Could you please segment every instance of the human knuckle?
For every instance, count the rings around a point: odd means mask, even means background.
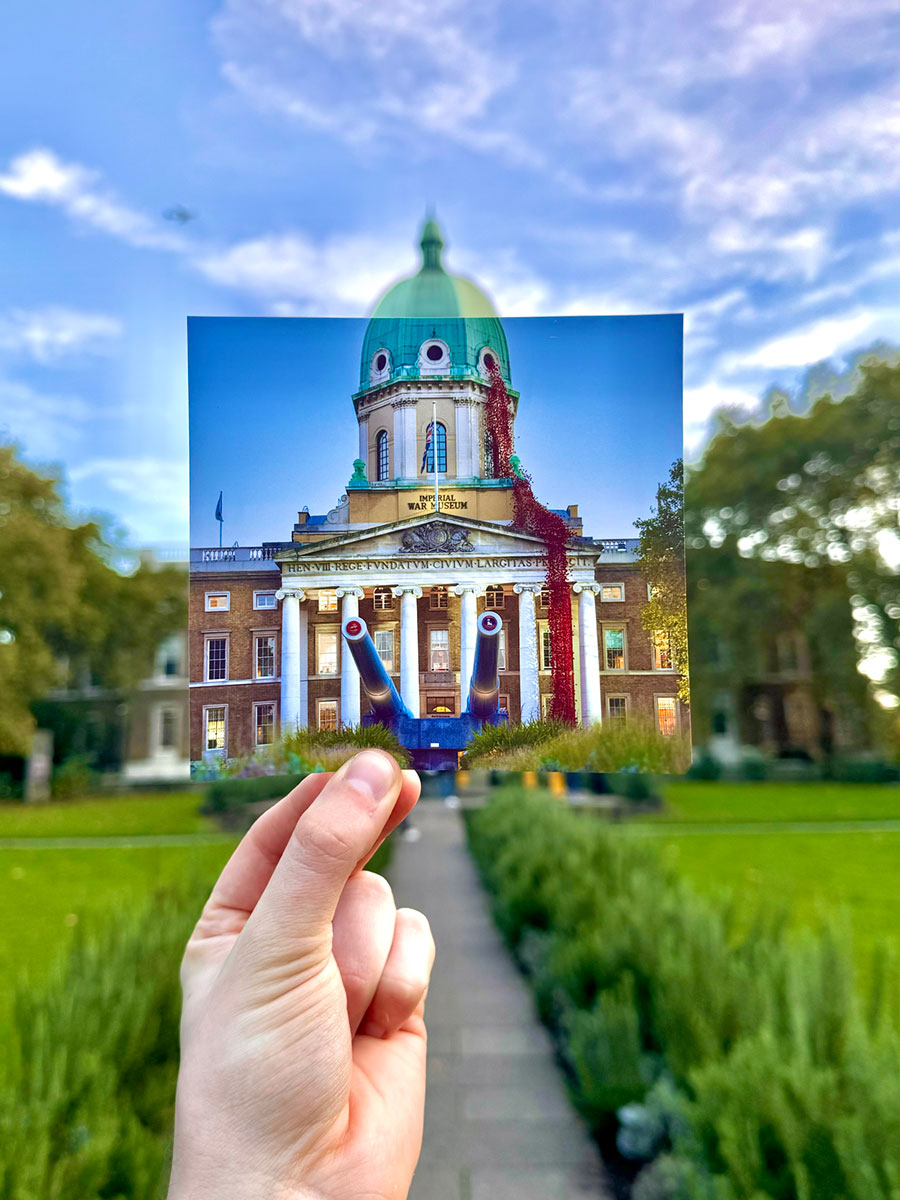
[[[356,857],[356,851],[347,835],[340,828],[315,821],[305,823],[301,820],[294,833],[300,848],[305,857],[328,863],[343,862]]]

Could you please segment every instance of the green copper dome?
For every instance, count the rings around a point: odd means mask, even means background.
[[[484,354],[493,356],[506,383],[511,384],[506,336],[492,304],[482,290],[468,278],[449,274],[442,264],[443,239],[436,221],[427,219],[421,235],[422,265],[417,273],[391,286],[377,303],[363,340],[359,389],[363,390],[402,378],[437,375],[453,378],[485,378]]]

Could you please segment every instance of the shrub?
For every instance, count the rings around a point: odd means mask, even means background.
[[[588,727],[573,728],[550,722],[537,722],[524,725],[486,729],[472,739],[466,751],[466,761],[469,766],[490,766],[519,771],[548,769],[568,771],[615,772],[630,769],[653,774],[681,774],[690,764],[690,740],[683,735],[663,737],[652,723],[638,718],[612,720]]]
[[[77,756],[68,759],[54,770],[51,781],[51,793],[53,798],[59,800],[68,800],[82,797],[90,793],[96,787],[97,775],[90,767],[86,758]]]
[[[490,892],[499,926],[531,977],[541,1017],[551,1026],[572,1079],[573,1092],[603,1147],[620,1124],[619,1145],[636,1154],[643,1139],[661,1161],[641,1172],[634,1195],[672,1200],[898,1200],[900,1173],[895,1133],[900,1111],[897,1037],[875,996],[863,1013],[845,940],[827,931],[801,939],[787,932],[785,913],[762,912],[747,925],[738,923],[736,907],[726,898],[717,905],[699,896],[644,843],[628,839],[535,793],[508,788],[489,806],[466,814],[471,848]],[[647,1131],[663,1130],[661,1143]]]
[[[217,813],[228,811],[250,803],[280,798],[285,795],[306,776],[302,775],[278,775],[220,779],[209,784],[205,790],[205,798],[202,812]]]
[[[472,737],[466,748],[465,761],[467,765],[491,766],[493,759],[519,749],[540,746],[565,732],[567,727],[561,722],[549,720],[538,720],[519,724],[486,725]]]

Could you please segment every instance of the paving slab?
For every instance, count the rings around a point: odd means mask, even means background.
[[[409,1200],[608,1200],[611,1195],[596,1147],[568,1099],[549,1035],[536,1018],[530,992],[502,941],[491,918],[487,900],[466,847],[461,814],[437,801],[422,801],[412,818],[421,835],[417,841],[398,840],[388,872],[397,904],[421,909],[429,917],[438,950],[426,1011],[429,1034],[428,1079],[423,1148]]]

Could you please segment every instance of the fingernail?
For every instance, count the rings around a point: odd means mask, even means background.
[[[382,799],[395,778],[391,760],[386,756],[373,751],[365,751],[357,755],[345,765],[345,778],[353,783],[359,788],[365,790],[376,803]]]

